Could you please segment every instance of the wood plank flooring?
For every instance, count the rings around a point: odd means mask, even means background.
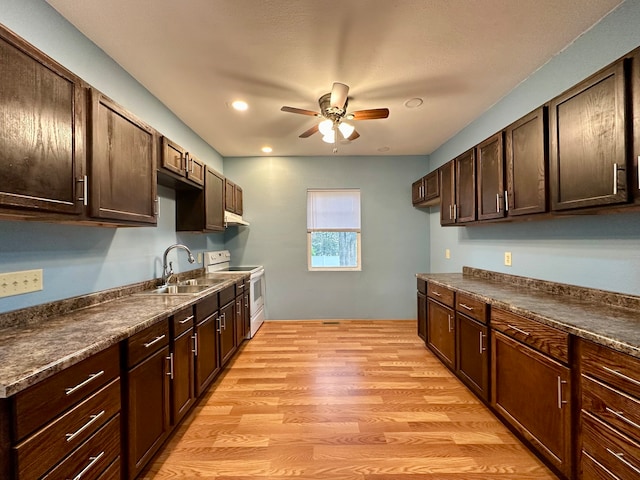
[[[557,478],[505,428],[426,348],[416,334],[415,321],[356,321],[334,323],[318,321],[267,321],[256,336],[245,345],[225,372],[177,431],[141,479],[286,480],[422,480],[534,480]]]

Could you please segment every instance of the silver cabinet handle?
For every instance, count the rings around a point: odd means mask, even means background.
[[[145,348],[148,348],[165,338],[167,336],[164,334],[157,337],[153,340],[144,344],[143,344]]]
[[[83,177],[77,179],[77,183],[78,182],[83,184],[83,196],[79,198],[78,197],[78,201],[82,201],[84,206],[88,206],[88,177],[87,175],[83,175]]]
[[[449,207],[449,219],[452,220],[453,218],[453,212],[452,214],[453,205],[450,204]]]
[[[244,289],[244,284],[240,285],[237,285],[237,288],[240,289]]]
[[[249,305],[248,300],[248,296],[245,296],[245,307],[248,307]]]
[[[563,404],[567,404],[568,402],[567,400],[563,400],[562,397],[562,386],[563,384],[567,384],[567,381],[562,380],[560,376],[558,376],[557,379],[557,384],[558,404],[558,408],[561,409]]]
[[[617,179],[618,165],[619,164],[615,163],[613,165],[613,194],[616,195],[617,193],[618,188],[617,185]]]
[[[454,204],[453,208],[454,212],[454,220],[457,220],[458,216],[458,213],[457,204]]]
[[[605,410],[613,415],[625,423],[636,428],[640,430],[640,425],[625,417],[623,413],[624,412],[617,412],[613,410],[608,407],[605,407]]]
[[[221,318],[222,322],[222,329],[226,330],[226,313],[227,312],[223,313]]]
[[[615,480],[622,480],[618,476],[613,473],[601,463],[583,449],[582,454],[587,457],[595,464],[608,474]]]
[[[479,353],[482,354],[486,349],[484,346],[484,341],[485,334],[484,336],[481,330],[479,333]]]
[[[499,213],[500,211],[500,197],[499,193],[496,193],[496,213]]]
[[[637,168],[638,172],[638,189],[640,189],[640,154],[637,158],[638,164]]]
[[[530,336],[530,333],[520,329],[517,327],[510,324],[507,324],[508,328],[509,328],[518,332],[526,336]]]
[[[607,452],[609,453],[629,468],[633,470],[635,472],[640,475],[640,468],[637,467],[624,458],[624,454],[622,452],[618,453],[615,452],[608,448],[606,448]]]
[[[467,305],[463,303],[459,303],[459,306],[469,311],[473,311],[474,309],[474,308]]]
[[[189,152],[185,152],[184,156],[185,160],[185,173],[188,173],[189,171],[189,164],[190,160],[189,156]]]
[[[453,331],[452,324],[451,320],[452,318],[450,314],[448,314],[448,332],[451,333]]]
[[[73,393],[79,389],[85,386],[91,382],[105,373],[104,370],[102,370],[94,374],[90,374],[88,379],[73,387],[71,387],[65,388],[65,395],[69,395]]]
[[[217,317],[216,320],[217,326],[216,331],[219,333],[221,333],[222,327],[221,317]]]
[[[167,357],[166,358],[169,362],[169,371],[167,374],[170,378],[172,381],[174,378],[174,355],[173,353],[169,353],[171,354]]]
[[[639,381],[624,374],[616,370],[603,366],[602,368],[607,371],[623,379],[631,382],[638,386],[640,386],[640,381]]]
[[[72,441],[75,438],[105,414],[105,410],[102,410],[99,414],[90,415],[90,420],[73,433],[69,434],[69,433],[65,434],[66,440],[68,442]]]
[[[105,453],[105,451],[102,451],[101,453],[96,456],[92,457],[89,457],[90,463],[74,477],[73,478],[72,480],[79,480],[84,476],[86,472],[92,468],[95,464],[95,463],[99,461]]]
[[[194,346],[192,352],[197,358],[198,354],[198,335],[196,331],[192,337],[192,338],[194,342]]]
[[[193,320],[194,318],[194,316],[192,315],[190,316],[189,316],[183,320],[179,321],[179,324],[183,325],[184,324],[188,322]]]
[[[436,297],[441,297],[441,294],[440,293],[436,291],[432,291],[433,295],[438,296]]]
[[[506,190],[504,191],[505,207],[505,211],[509,212],[509,206],[508,191]]]

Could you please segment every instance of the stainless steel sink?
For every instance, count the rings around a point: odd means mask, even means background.
[[[228,279],[221,279],[201,278],[196,279],[191,279],[182,281],[177,285],[184,286],[212,286],[228,281]]]
[[[201,292],[211,287],[211,285],[185,285],[180,284],[176,285],[168,285],[156,288],[152,290],[148,290],[138,293],[141,295],[193,295]]]

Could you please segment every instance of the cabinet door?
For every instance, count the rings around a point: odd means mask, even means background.
[[[235,316],[235,343],[236,347],[241,345],[245,337],[245,328],[243,314],[244,309],[243,306],[243,296],[241,295],[236,297]]]
[[[91,96],[89,150],[88,156],[90,211],[92,217],[110,220],[140,223],[156,224],[157,218],[156,214],[157,188],[156,183],[157,145],[155,131],[137,119],[96,90],[91,89]]]
[[[220,371],[220,365],[218,351],[219,346],[218,341],[219,334],[218,329],[219,322],[218,313],[215,312],[197,325],[194,341],[195,343],[196,381],[196,396],[202,395]]]
[[[457,374],[477,396],[486,401],[489,401],[489,363],[488,346],[489,342],[488,333],[488,328],[484,325],[464,315],[457,313],[456,317],[457,339],[456,351],[457,357]]]
[[[428,345],[444,363],[448,367],[453,370],[455,369],[455,321],[454,312],[452,309],[430,299],[427,300],[428,316],[427,333]]]
[[[235,340],[235,301],[232,301],[220,310],[220,316],[219,328],[220,332],[220,348],[221,366],[224,366],[233,355],[236,347]]]
[[[454,216],[456,223],[463,223],[476,221],[476,162],[474,149],[471,149],[455,159],[455,193]]]
[[[412,183],[412,204],[414,205],[422,203],[424,200],[424,190],[423,178],[420,179]]]
[[[128,372],[127,411],[128,417],[125,422],[126,436],[128,443],[128,479],[134,479],[161,445],[168,434],[170,422],[170,415],[169,355],[168,345],[150,356]]]
[[[625,103],[625,61],[620,61],[598,73],[550,102],[550,176],[551,206],[553,210],[561,210],[626,202],[628,198],[627,179],[627,150],[626,137],[627,121]]]
[[[630,53],[632,66],[631,71],[631,82],[632,102],[633,122],[632,126],[633,136],[632,163],[632,172],[631,179],[632,183],[630,190],[635,203],[640,203],[640,48],[639,48]]]
[[[455,161],[452,160],[442,166],[438,169],[440,181],[441,202],[440,215],[440,221],[441,225],[450,225],[455,224],[454,208],[455,204]]]
[[[503,134],[500,132],[481,143],[476,147],[477,165],[477,184],[476,184],[478,208],[478,220],[483,220],[505,217],[504,191],[504,167],[503,144]]]
[[[235,203],[236,213],[239,215],[243,215],[243,192],[242,188],[238,185],[236,183],[235,188]]]
[[[571,474],[571,384],[569,368],[530,348],[492,329],[492,405],[503,418],[514,427],[553,465],[569,478]]]
[[[547,133],[548,117],[547,107],[542,107],[527,115],[506,128],[506,166],[508,201],[507,207],[509,216],[543,213],[547,210],[547,203],[548,137]]]
[[[427,298],[425,294],[418,292],[417,295],[417,333],[419,337],[425,341],[427,340]]]
[[[231,181],[229,179],[225,179],[225,210],[230,212],[235,213],[236,209],[235,202],[235,184]]]
[[[204,185],[205,177],[205,164],[194,156],[189,153],[190,152],[185,152],[186,177],[194,183],[200,185]]]
[[[84,142],[85,108],[85,92],[80,79],[54,62],[25,41],[0,27],[0,133],[0,206],[15,207],[69,214],[78,214],[83,212],[83,181],[85,158]]]
[[[250,305],[250,295],[248,289],[250,287],[250,283],[248,281],[245,284],[247,287],[246,291],[243,296],[243,316],[245,328],[245,335],[250,335],[251,324]]]
[[[186,167],[185,156],[185,152],[182,147],[164,136],[162,138],[162,147],[160,167],[171,172],[181,176],[185,176]]]
[[[173,340],[173,346],[171,354],[171,374],[171,419],[173,425],[177,424],[184,416],[188,411],[195,401],[194,368],[194,331],[192,327]]]
[[[206,168],[205,191],[205,229],[209,231],[224,231],[224,197],[225,181],[224,177],[213,170]]]

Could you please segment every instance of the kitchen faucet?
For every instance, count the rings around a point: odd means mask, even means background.
[[[168,247],[165,251],[163,255],[163,263],[162,286],[166,286],[170,278],[173,274],[172,262],[167,263],[167,256],[170,251],[177,248],[185,250],[188,254],[188,259],[189,263],[194,263],[195,259],[192,253],[188,247],[182,244],[175,244]]]

